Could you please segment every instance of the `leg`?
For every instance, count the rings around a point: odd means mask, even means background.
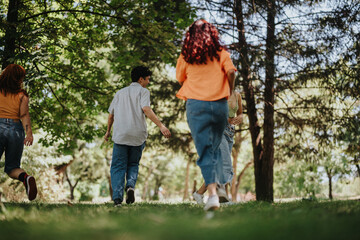
[[[219,175],[221,176],[219,179],[219,184],[226,184],[231,182],[234,174],[233,171],[232,161],[231,154],[233,143],[233,139],[235,132],[235,131],[234,127],[229,124],[228,123],[223,134],[220,146],[222,158],[222,162],[218,167]]]
[[[122,145],[121,145],[114,143],[112,160],[111,165],[110,171],[111,177],[111,185],[113,190],[113,194],[112,198],[115,202],[115,200],[120,201],[120,204],[123,201],[124,185],[128,159],[128,147],[130,146]]]
[[[192,194],[193,197],[196,202],[201,205],[204,204],[203,195],[206,191],[207,189],[205,185],[205,183],[203,183],[201,187],[196,191]]]
[[[207,189],[204,182],[201,187],[196,191],[197,193],[203,195],[206,191]]]
[[[221,153],[219,147],[221,140],[227,121],[227,116],[228,108],[226,100],[222,100],[211,102],[188,99],[186,106],[187,119],[199,158],[198,157],[197,164],[201,170],[206,185],[217,182],[218,178],[216,169],[219,161],[221,161]]]
[[[226,184],[225,185],[225,190],[227,195],[229,195],[229,194],[228,190],[229,192],[228,187],[230,184],[228,183]]]
[[[129,160],[127,168],[126,177],[126,204],[130,204],[135,202],[135,187],[138,175],[139,165],[140,160],[142,155],[142,152],[145,146],[145,141],[141,146],[131,147],[128,153],[129,155]]]
[[[20,168],[20,164],[24,146],[24,138],[25,136],[23,128],[20,122],[18,123],[13,123],[1,134],[5,134],[2,137],[7,140],[4,145],[5,151],[5,171],[10,178],[16,179],[23,182],[29,200],[31,201],[35,199],[37,195],[37,188],[35,179],[33,176],[29,176],[24,170]]]
[[[20,164],[24,146],[24,141],[25,135],[21,123],[13,123],[9,126],[0,129],[1,133],[0,132],[0,137],[2,140],[0,144],[2,149],[0,149],[1,154],[5,150],[5,171],[8,175],[10,177],[14,179],[18,179],[20,173],[24,172],[24,170],[20,169]]]
[[[197,163],[200,168],[209,194],[209,198],[203,210],[215,210],[220,206],[218,197],[216,191],[216,184],[219,180],[219,176],[217,173],[217,169],[219,162],[222,162],[221,157],[221,152],[219,147],[227,121],[228,106],[226,100],[221,100],[213,102],[201,101],[189,99],[186,106],[187,119],[199,158]]]
[[[206,211],[210,211],[218,209],[220,207],[219,198],[217,195],[216,188],[217,183],[212,183],[207,186],[207,189],[209,193],[209,197],[207,203],[205,205],[204,210]]]
[[[18,167],[15,166],[20,166],[20,162],[19,161],[15,161],[15,163],[9,159],[10,157],[13,158],[12,156],[14,155],[11,151],[14,152],[11,148],[8,150],[9,145],[7,144],[8,142],[7,140],[9,132],[5,137],[4,131],[1,131],[0,129],[0,160],[5,150],[5,146],[7,146],[6,148],[7,150],[5,154],[7,156],[8,160],[7,162],[5,156],[5,171],[9,177],[10,177],[13,179],[19,179],[19,174],[25,172],[25,171]],[[17,152],[20,150],[22,154],[22,150],[20,149],[15,149],[15,152]],[[10,151],[10,152],[9,154],[8,151]],[[19,158],[18,155],[17,158]]]
[[[142,155],[142,152],[145,147],[145,141],[142,145],[134,147],[130,147],[130,149],[128,153],[129,155],[128,160],[129,158],[128,162],[126,174],[126,188],[132,187],[130,188],[135,188],[136,183],[138,175],[139,165],[140,160]]]
[[[23,169],[19,168],[15,168],[13,169],[8,173],[7,173],[10,178],[15,179],[19,179],[19,175],[22,173],[26,173],[25,172]]]

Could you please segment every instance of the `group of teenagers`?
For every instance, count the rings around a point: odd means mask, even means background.
[[[190,25],[186,33],[176,67],[176,77],[181,87],[175,96],[186,101],[186,111],[187,121],[198,155],[197,164],[200,168],[205,183],[192,195],[198,204],[204,204],[204,211],[217,210],[220,206],[220,202],[229,202],[227,187],[231,182],[233,177],[231,154],[236,125],[242,124],[242,107],[240,94],[234,90],[235,73],[236,69],[224,45],[220,43],[218,30],[213,25],[202,19]],[[108,125],[104,140],[109,142],[110,136],[114,144],[110,172],[111,176],[112,198],[115,206],[121,206],[126,192],[126,204],[135,203],[135,187],[138,176],[139,164],[148,134],[147,130],[146,117],[156,124],[165,138],[170,138],[171,134],[169,130],[159,119],[150,106],[150,91],[146,88],[149,83],[152,72],[146,66],[136,66],[131,72],[132,83],[116,92],[109,107]],[[23,81],[25,77],[25,71],[22,66],[15,64],[9,64],[0,75],[0,159],[5,151],[5,171],[9,177],[23,182],[29,200],[34,200],[37,195],[37,188],[35,178],[27,173],[20,166],[24,145],[29,146],[33,144],[33,137],[29,112],[29,96],[23,88]],[[208,197],[205,204],[204,200],[204,194],[208,190]]]

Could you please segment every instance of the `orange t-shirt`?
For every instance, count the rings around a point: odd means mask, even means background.
[[[236,70],[235,66],[234,66],[230,57],[230,53],[223,49],[219,54],[220,56],[220,62],[215,57],[212,62],[209,57],[206,64],[190,64],[185,62],[183,54],[181,54],[178,59],[176,69],[176,78],[183,85],[176,95],[178,98],[186,100],[189,99],[193,99],[207,101],[215,101],[230,96],[229,84],[227,78],[227,72],[232,69]]]
[[[21,96],[23,96],[23,93],[15,94],[7,93],[6,97],[1,91],[0,93],[0,118],[16,119],[20,119],[20,104]]]

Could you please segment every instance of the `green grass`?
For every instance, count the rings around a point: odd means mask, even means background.
[[[360,201],[328,201],[326,202],[304,202],[276,203],[272,204],[261,202],[251,202],[228,206],[222,206],[220,210],[212,214],[205,213],[201,207],[189,203],[179,204],[163,204],[139,203],[129,206],[125,205],[120,208],[114,208],[112,204],[75,204],[71,206],[64,204],[26,203],[5,203],[0,212],[0,239],[84,239],[88,240],[95,239],[180,239],[184,240],[191,239],[303,239],[360,239]]]

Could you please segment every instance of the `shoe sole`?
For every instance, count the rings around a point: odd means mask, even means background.
[[[127,195],[126,202],[127,204],[131,204],[135,202],[134,190],[129,190],[128,192],[127,190]]]
[[[219,202],[222,203],[230,202],[229,199],[225,198],[227,197],[219,196]]]
[[[37,189],[36,182],[34,177],[31,176],[27,178],[27,184],[28,188],[27,191],[28,199],[31,201],[35,199],[37,195]]]
[[[206,211],[214,211],[220,208],[218,207],[220,206],[213,206],[207,209],[203,209]]]

